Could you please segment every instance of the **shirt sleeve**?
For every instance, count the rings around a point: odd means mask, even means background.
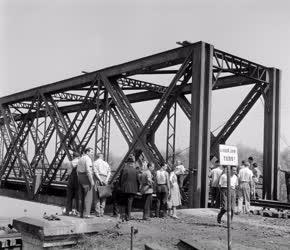
[[[219,179],[219,185],[223,185],[222,184],[224,176],[222,174]]]

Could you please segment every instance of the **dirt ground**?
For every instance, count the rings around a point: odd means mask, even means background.
[[[115,249],[117,250],[130,249],[130,232],[132,225],[136,233],[133,240],[134,249],[144,249],[145,244],[156,244],[163,249],[178,249],[177,245],[180,239],[186,240],[191,243],[201,246],[200,249],[226,249],[227,239],[226,214],[223,218],[222,224],[216,223],[216,218],[218,211],[217,209],[188,209],[186,210],[178,210],[179,219],[167,218],[153,218],[149,221],[142,221],[142,213],[133,213],[133,220],[124,223],[120,220],[116,220],[116,225],[98,235],[89,237],[85,236],[85,243],[76,245],[75,249]],[[290,219],[274,218],[269,218],[256,215],[239,215],[234,217],[232,225],[232,249],[290,249]]]

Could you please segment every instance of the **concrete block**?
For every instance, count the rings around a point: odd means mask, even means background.
[[[92,234],[101,232],[107,229],[111,228],[117,224],[117,220],[109,217],[104,217],[88,219],[76,218],[78,217],[58,216],[62,220],[56,221],[50,221],[43,219],[35,219],[27,217],[23,217],[15,220],[13,220],[13,226],[22,234],[23,250],[30,249],[36,250],[41,249],[47,249],[60,247],[69,249],[79,241],[77,240],[83,236],[81,235],[88,234]]]
[[[145,246],[145,250],[167,250],[167,248],[162,247],[156,243],[146,243]]]

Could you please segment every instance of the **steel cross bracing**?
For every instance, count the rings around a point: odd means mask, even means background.
[[[21,122],[19,128],[18,127],[8,106],[0,105],[0,109],[5,122],[5,126],[11,139],[9,146],[6,153],[0,174],[0,179],[4,175],[7,168],[8,170],[7,176],[9,176],[11,170],[14,166],[15,161],[17,159],[23,176],[25,181],[26,187],[27,192],[29,197],[32,197],[32,189],[30,184],[33,173],[28,160],[27,155],[23,147],[23,144],[27,136],[33,120],[26,119]],[[31,107],[33,107],[34,102],[33,100]],[[28,113],[32,110],[30,109]]]
[[[191,76],[191,66],[192,52],[183,63],[164,94],[162,96],[157,105],[150,116],[145,124],[142,128],[138,135],[134,140],[132,144],[131,144],[127,153],[123,159],[117,170],[112,177],[111,182],[118,176],[123,167],[126,160],[133,151],[137,145],[140,139],[146,136],[150,130],[152,125],[156,122],[156,120],[160,119],[159,115],[164,113],[164,110],[168,109],[168,102],[172,105],[170,96],[174,90],[175,92],[177,86],[180,91],[186,85],[189,80]],[[147,144],[152,145],[149,139]]]
[[[254,86],[237,109],[224,126],[212,142],[211,147],[212,153],[216,155],[218,154],[218,145],[220,144],[224,144],[242,120],[254,105],[262,94],[267,91],[267,86],[269,86],[265,83],[261,84],[256,83]]]
[[[15,171],[16,159],[17,159],[17,157],[19,162],[19,158],[17,156],[17,149],[22,148],[21,152],[22,156],[21,164],[23,165],[23,162],[27,161],[26,153],[24,147],[23,147],[25,143],[29,130],[33,122],[33,120],[28,119],[28,116],[35,104],[38,103],[36,99],[32,101],[31,106],[27,114],[26,113],[26,118],[17,124],[14,120],[14,117],[11,112],[9,108],[9,107],[2,109],[4,115],[8,115],[8,117],[6,116],[6,128],[8,128],[8,133],[10,134],[10,138],[12,138],[12,140],[10,140],[9,146],[3,162],[3,167],[1,173],[2,177],[4,173],[7,168],[8,168],[5,179],[6,180],[10,173],[12,168],[14,175],[16,175]],[[30,178],[32,176],[32,172],[33,171],[29,170],[30,174]],[[8,120],[10,122],[10,126],[7,126],[7,125]],[[22,171],[17,174],[23,173],[23,171]],[[24,164],[25,165],[27,166],[27,163]],[[19,172],[19,167],[18,170]]]
[[[257,81],[261,83],[270,83],[267,79],[267,74],[269,74],[269,69],[266,67],[258,64],[238,57],[222,51],[220,50],[214,49],[213,56],[213,68],[220,70],[224,73],[234,73],[232,74],[243,76],[253,80],[257,82]]]
[[[43,185],[48,178],[48,184],[49,186],[54,179],[59,169],[61,164],[66,156],[71,160],[71,154],[70,149],[76,152],[78,152],[81,146],[79,139],[77,145],[76,141],[77,135],[89,112],[89,110],[85,111],[83,115],[81,109],[76,113],[72,122],[68,125],[69,120],[64,118],[62,114],[59,111],[52,98],[49,98],[49,102],[44,95],[43,97],[48,111],[53,122],[60,140],[60,144],[54,157],[48,169],[47,169],[42,181],[36,193],[40,191]],[[90,97],[91,94],[93,94],[93,101],[98,100],[99,95],[99,91],[93,90],[96,83],[99,87],[101,83],[98,77],[91,83],[91,88],[87,92],[86,97]],[[77,119],[82,118],[79,120]]]
[[[138,134],[143,126],[143,125],[127,98],[121,90],[119,86],[116,82],[112,81],[112,83],[104,77],[102,77],[105,86],[110,94],[115,105],[120,110],[118,110],[124,122],[126,123],[127,127],[135,138]],[[147,159],[148,160],[153,162],[162,161],[163,159],[157,148],[152,145],[146,144],[143,138],[138,138],[139,144]]]
[[[93,101],[93,98],[86,96],[79,95],[75,94],[67,93],[56,93],[52,95],[53,99],[57,102],[61,101],[66,102],[70,102],[75,101],[80,102]]]

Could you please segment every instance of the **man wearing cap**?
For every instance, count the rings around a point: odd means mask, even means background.
[[[97,217],[101,217],[104,215],[104,211],[106,203],[106,198],[104,197],[100,197],[99,194],[98,190],[98,186],[104,186],[108,184],[109,179],[111,175],[111,170],[109,164],[105,161],[103,159],[103,155],[104,154],[100,153],[97,155],[97,159],[93,164],[93,172],[95,184],[94,196],[95,198],[95,212]]]
[[[250,194],[252,193],[253,183],[253,172],[249,169],[250,165],[248,162],[246,164],[245,162],[245,167],[240,170],[238,175],[239,183],[239,187],[241,195],[238,199],[238,209],[237,213],[239,214],[242,210],[243,200],[245,200],[245,213],[249,213],[250,211]]]
[[[131,213],[134,197],[138,191],[139,184],[138,177],[138,173],[136,169],[135,168],[135,160],[133,155],[130,155],[127,160],[125,164],[125,166],[121,172],[120,177],[120,188],[125,200],[125,214],[124,219],[128,221],[129,220],[131,219]]]

